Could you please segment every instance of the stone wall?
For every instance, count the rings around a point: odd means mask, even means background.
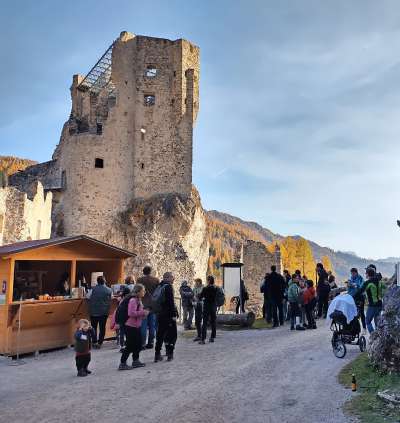
[[[0,189],[0,245],[12,243],[20,241],[50,238],[51,232],[51,221],[52,193],[45,194],[41,184],[37,182],[35,191],[32,190],[32,199],[29,199],[27,194],[12,187],[8,187]]]
[[[243,276],[249,295],[248,307],[258,314],[260,314],[263,302],[263,294],[260,293],[260,285],[266,273],[269,273],[272,265],[277,266],[277,271],[281,273],[281,261],[279,248],[276,249],[274,254],[270,252],[263,243],[251,240],[248,240],[243,247]]]

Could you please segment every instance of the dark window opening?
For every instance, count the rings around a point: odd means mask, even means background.
[[[175,101],[175,99],[172,99],[171,101],[171,105],[174,105]]]
[[[64,169],[61,174],[61,188],[65,190],[67,187],[66,171]]]
[[[101,135],[103,130],[103,127],[101,123],[97,123],[96,128],[96,133],[97,135]]]
[[[173,74],[174,77],[176,77],[176,71],[174,71]]]
[[[145,71],[145,77],[150,78],[152,78],[156,77],[157,73],[157,70],[155,66],[151,65],[148,65]]]
[[[95,168],[104,168],[104,160],[100,158],[96,158],[95,161]]]
[[[155,104],[155,95],[145,95],[144,98],[144,105],[147,106],[154,106]]]
[[[77,132],[79,133],[88,132],[89,130],[89,124],[86,118],[81,120],[77,120]]]
[[[144,169],[144,163],[141,163],[141,169]]]

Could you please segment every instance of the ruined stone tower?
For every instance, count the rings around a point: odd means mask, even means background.
[[[12,184],[26,190],[35,181],[40,180],[46,189],[53,191],[53,235],[87,234],[100,239],[118,214],[126,210],[132,200],[168,194],[177,194],[182,197],[190,197],[192,187],[192,147],[193,127],[199,107],[199,48],[183,39],[173,41],[122,32],[120,36],[109,48],[86,76],[75,75],[71,86],[72,108],[70,116],[63,128],[60,141],[53,155],[53,161],[31,167],[14,178]]]
[[[190,196],[192,180],[192,145],[193,127],[198,109],[199,49],[184,39],[173,41],[164,39],[134,35],[123,31],[85,78],[75,74],[71,88],[72,104],[71,116],[64,126],[60,142],[53,157],[58,163],[61,179],[61,191],[58,221],[62,220],[64,233],[69,235],[81,233],[97,236],[110,226],[110,222],[117,213],[126,209],[132,199],[147,198],[160,194],[175,193],[184,196]]]
[[[149,262],[159,277],[167,270],[174,272],[177,281],[203,277],[207,269],[209,250],[206,219],[197,190],[192,186],[192,155],[193,127],[199,107],[199,48],[182,38],[174,41],[122,32],[106,51],[86,76],[74,75],[71,88],[72,106],[70,115],[63,127],[60,141],[50,161],[31,166],[11,176],[10,185],[30,194],[39,180],[46,191],[52,191],[52,237],[85,234],[136,253],[136,257],[126,263],[126,273],[134,274]]]

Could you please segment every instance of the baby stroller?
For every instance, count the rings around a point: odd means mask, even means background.
[[[331,303],[328,310],[328,315],[332,320],[331,327],[330,327],[333,333],[331,341],[334,355],[338,358],[344,358],[347,352],[346,345],[358,345],[361,352],[366,351],[366,338],[361,334],[361,328],[358,317],[358,312],[353,297],[347,294],[336,297]]]

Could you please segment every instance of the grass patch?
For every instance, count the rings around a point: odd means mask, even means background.
[[[261,318],[257,318],[259,319],[256,319],[253,325],[250,329],[267,329],[272,327],[272,324],[268,324],[265,319]]]
[[[394,390],[400,390],[400,376],[396,375],[382,374],[373,368],[368,359],[367,353],[362,353],[353,361],[344,367],[338,376],[339,382],[350,389],[352,374],[356,374],[358,393],[350,400],[345,405],[344,410],[348,413],[357,416],[362,423],[380,423],[384,422],[393,423],[400,421],[400,410],[397,408],[391,408],[388,404],[377,398],[377,392],[387,389]]]

